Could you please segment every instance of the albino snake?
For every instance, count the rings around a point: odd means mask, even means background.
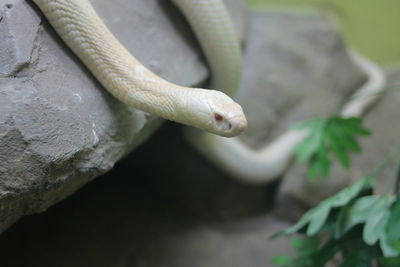
[[[247,121],[240,106],[225,94],[218,91],[187,88],[170,83],[155,75],[134,58],[118,41],[107,28],[98,16],[88,0],[33,0],[39,7],[59,34],[109,92],[125,103],[167,119],[190,125],[221,136],[231,137],[240,134],[247,126]],[[237,138],[225,138],[193,130],[187,130],[186,135],[191,143],[201,152],[234,177],[250,183],[267,182],[277,178],[285,169],[290,161],[294,146],[306,136],[307,132],[288,131],[270,145],[259,150],[252,150]],[[241,60],[239,44],[228,13],[222,0],[172,0],[185,13],[201,44],[212,70],[212,85],[233,97],[238,89],[241,69]],[[354,60],[369,76],[369,80],[342,109],[342,116],[361,116],[365,109],[378,99],[385,83],[385,78],[379,68],[361,56],[351,53]]]
[[[179,86],[160,78],[145,67],[127,51],[108,29],[98,15],[88,0],[33,0],[42,11],[63,40],[69,46],[107,90],[122,102],[137,108],[159,116],[163,118],[199,128],[203,130],[223,136],[230,137],[240,134],[247,126],[247,121],[241,107],[225,94],[219,91],[200,89],[195,89]],[[196,16],[196,10],[206,9],[218,11],[219,1],[189,1],[177,0],[176,4],[182,4],[191,15]],[[210,56],[214,53],[219,53],[221,49],[230,49],[234,51],[238,41],[234,40],[233,42],[226,42],[221,46],[214,46]],[[221,32],[228,36],[230,26],[222,28]],[[206,21],[209,17],[198,17],[199,21]],[[235,77],[232,77],[232,84],[236,85]],[[223,68],[224,63],[220,64],[219,68]],[[220,24],[225,26],[224,19]]]

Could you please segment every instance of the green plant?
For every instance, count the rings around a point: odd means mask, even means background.
[[[295,258],[288,255],[281,255],[273,259],[273,263],[279,266],[294,267],[315,267],[324,266],[330,261],[335,258],[341,259],[340,267],[350,266],[354,267],[363,266],[380,266],[389,267],[400,266],[400,205],[399,188],[400,180],[399,167],[393,177],[393,186],[389,187],[386,193],[381,195],[373,195],[375,179],[387,165],[390,161],[399,156],[400,148],[396,148],[385,161],[365,178],[339,192],[335,195],[323,201],[317,206],[309,211],[294,225],[272,236],[271,238],[287,235],[300,234],[305,235],[304,239],[296,237],[292,240],[292,244],[298,254]],[[389,188],[394,188],[394,192],[389,192]]]
[[[362,120],[359,118],[343,118],[338,116],[334,116],[329,118],[314,118],[300,123],[294,126],[295,129],[304,130],[308,130],[310,133],[302,142],[297,145],[294,151],[297,160],[301,162],[309,161],[309,177],[314,178],[319,175],[328,176],[330,170],[332,159],[332,154],[336,157],[344,168],[350,168],[349,152],[355,152],[360,153],[362,150],[356,139],[357,136],[368,136],[372,134],[362,126]]]

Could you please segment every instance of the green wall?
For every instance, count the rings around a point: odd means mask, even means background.
[[[384,64],[388,64],[396,62],[400,62],[400,27],[400,0],[249,0],[250,4],[254,7],[285,6],[305,8],[303,7],[315,7],[323,10],[332,12],[335,16],[346,40],[350,45],[379,63]]]

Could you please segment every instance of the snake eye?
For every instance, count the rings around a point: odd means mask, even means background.
[[[218,122],[224,121],[222,120],[224,119],[223,116],[217,113],[214,114],[214,119]]]

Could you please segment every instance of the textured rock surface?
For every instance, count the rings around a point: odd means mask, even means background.
[[[356,154],[351,157],[352,169],[346,170],[337,165],[333,166],[330,179],[325,181],[319,181],[311,184],[306,178],[307,169],[304,164],[295,164],[285,175],[277,197],[276,211],[282,216],[291,219],[295,219],[308,208],[315,205],[323,199],[363,177],[380,164],[383,159],[388,155],[393,147],[400,144],[400,113],[399,109],[400,97],[400,92],[398,89],[400,85],[400,67],[387,70],[388,88],[398,88],[392,91],[388,91],[381,100],[369,112],[365,117],[364,125],[374,133],[371,137],[360,139],[363,151],[360,155]],[[387,166],[387,171],[378,177],[378,184],[377,191],[382,193],[386,189],[387,183],[392,176],[396,166]]]
[[[0,180],[0,233],[22,215],[42,211],[75,191],[96,176],[112,168],[115,162],[146,139],[155,128],[159,125],[160,121],[140,111],[122,105],[105,92],[82,65],[63,44],[47,23],[41,19],[40,13],[31,1],[15,0],[0,0]],[[195,41],[179,12],[168,1],[146,0],[121,0],[117,5],[116,1],[92,0],[93,4],[107,24],[126,47],[151,69],[166,79],[185,85],[192,85],[203,81],[208,75]],[[238,25],[245,22],[241,0],[231,0],[230,5],[237,17]],[[240,25],[242,33],[245,26]]]
[[[281,134],[297,121],[316,115],[325,115],[333,113],[344,99],[354,91],[364,82],[365,76],[358,67],[353,64],[349,58],[343,41],[336,29],[326,18],[317,14],[281,12],[254,12],[251,17],[248,38],[246,42],[246,53],[244,75],[242,84],[239,94],[239,101],[242,105],[249,119],[249,128],[242,138],[251,145],[258,147],[269,142],[276,136]]]

